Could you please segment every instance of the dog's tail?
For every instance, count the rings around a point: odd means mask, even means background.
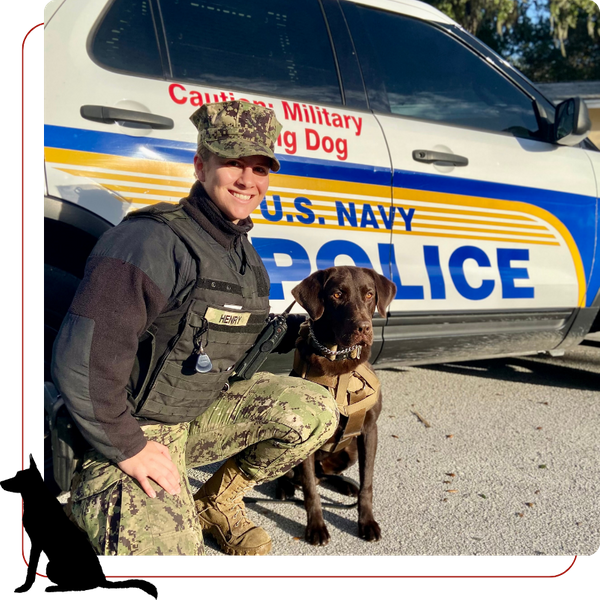
[[[129,579],[129,580],[118,582],[105,581],[100,587],[105,588],[131,588],[133,587],[141,589],[156,599],[158,596],[158,592],[156,587],[152,584],[144,580],[138,579]]]

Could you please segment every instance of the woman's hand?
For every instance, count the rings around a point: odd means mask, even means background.
[[[148,441],[144,449],[132,457],[116,464],[121,470],[139,482],[142,488],[149,497],[156,498],[156,493],[150,483],[149,479],[153,480],[170,494],[175,495],[181,491],[180,478],[177,468],[172,461],[167,447],[157,442]]]

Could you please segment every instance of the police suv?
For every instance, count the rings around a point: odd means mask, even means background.
[[[272,312],[280,312],[292,301],[290,289],[315,270],[348,263],[373,268],[395,282],[398,291],[386,319],[375,319],[377,337],[371,357],[374,363],[418,364],[560,350],[579,343],[589,331],[600,329],[600,251],[598,247],[598,191],[600,152],[586,137],[591,124],[584,104],[575,98],[554,106],[521,74],[450,19],[427,4],[411,0],[55,0],[47,5],[45,20],[45,90],[46,356],[81,275],[86,257],[98,237],[130,211],[161,201],[178,202],[192,186],[196,132],[188,116],[204,103],[238,99],[273,108],[284,127],[275,147],[282,171],[272,175],[268,195],[254,214],[251,241],[270,271]]]

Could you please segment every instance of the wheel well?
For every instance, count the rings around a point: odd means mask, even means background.
[[[44,238],[44,381],[51,382],[51,361],[54,341],[80,281],[83,277],[86,261],[101,234],[112,225],[83,208],[45,196]],[[48,416],[45,412],[44,423],[44,480],[55,496],[61,492],[55,481],[53,467],[53,454]]]
[[[97,241],[96,237],[69,224],[45,218],[44,223],[44,264],[52,265],[70,273],[81,279],[83,276],[86,260]]]
[[[53,343],[80,281],[83,277],[86,261],[97,240],[95,236],[67,223],[54,220],[46,217],[44,221],[44,373],[45,381],[51,381],[50,367]]]

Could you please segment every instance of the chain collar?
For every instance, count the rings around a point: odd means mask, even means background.
[[[337,357],[341,355],[351,354],[351,353],[355,352],[356,356],[352,356],[351,358],[356,359],[360,358],[362,347],[360,344],[356,344],[348,348],[334,351],[326,347],[318,341],[312,328],[312,321],[308,318],[309,336],[309,341],[325,355],[330,356]]]

